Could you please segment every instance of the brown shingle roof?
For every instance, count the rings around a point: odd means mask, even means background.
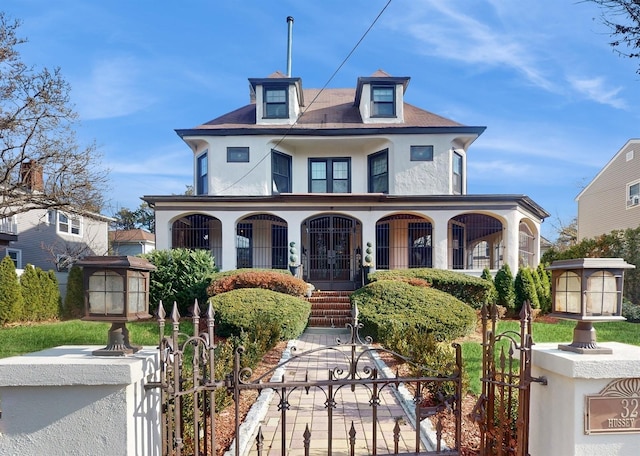
[[[127,230],[109,231],[109,240],[113,242],[155,242],[155,236],[154,234],[142,229],[134,229],[132,230]]]
[[[319,89],[304,89],[304,99],[308,100],[307,106],[303,107],[304,113],[292,129],[353,128],[371,128],[372,124],[363,124],[358,108],[354,105],[355,89],[324,89],[321,93]],[[456,127],[464,125],[409,104],[404,102],[404,123],[400,124],[394,123],[378,123],[374,125],[379,128],[436,127]],[[250,104],[212,120],[195,128],[205,130],[226,129],[233,128],[272,129],[274,125],[256,125],[256,109],[255,104]]]

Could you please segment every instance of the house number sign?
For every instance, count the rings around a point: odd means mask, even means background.
[[[640,378],[614,380],[610,383],[597,395],[585,396],[585,434],[618,433],[640,433]]]

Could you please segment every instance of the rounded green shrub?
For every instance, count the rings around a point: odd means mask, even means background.
[[[496,304],[505,308],[509,311],[513,311],[515,307],[515,301],[514,280],[512,272],[508,264],[504,264],[497,272],[495,276],[494,282],[497,295],[497,300]]]
[[[395,280],[418,279],[426,280],[434,288],[452,295],[473,308],[480,309],[484,303],[488,303],[491,297],[492,289],[491,285],[481,278],[457,272],[430,268],[409,268],[411,269],[388,270],[381,270],[369,275],[369,280],[373,282],[380,280]]]
[[[253,335],[265,330],[265,327],[272,326],[278,330],[280,339],[292,339],[298,337],[306,327],[311,309],[310,303],[303,299],[285,294],[263,289],[251,288],[241,288],[217,295],[210,298],[210,302],[215,310],[216,332],[221,336],[225,337],[234,335],[239,336],[243,331]]]
[[[477,320],[475,311],[463,302],[447,293],[431,288],[413,286],[406,282],[390,280],[384,280],[371,283],[351,294],[351,301],[358,306],[359,320],[364,326],[363,333],[371,336],[378,342],[386,346],[387,340],[392,340],[402,334],[409,328],[414,328],[419,332],[432,335],[436,341],[450,341],[469,334],[474,330]]]

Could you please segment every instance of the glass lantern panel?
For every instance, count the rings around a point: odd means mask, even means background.
[[[122,315],[124,311],[124,285],[122,276],[116,272],[107,270],[94,272],[89,278],[89,312],[93,314],[118,315]]]
[[[554,303],[556,312],[581,314],[581,283],[579,275],[570,271],[566,271],[559,276],[556,281],[556,286],[555,299]]]
[[[128,281],[129,305],[130,312],[137,313],[144,313],[147,311],[146,302],[146,279],[144,273],[137,271],[131,271]]]
[[[586,315],[617,315],[618,294],[616,277],[611,272],[602,270],[594,273],[588,278],[587,284],[586,305]]]

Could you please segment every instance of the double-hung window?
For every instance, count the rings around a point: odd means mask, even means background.
[[[463,160],[461,155],[454,151],[452,159],[452,184],[454,194],[462,194],[463,188]]]
[[[627,207],[631,207],[640,206],[640,182],[635,182],[627,186]]]
[[[350,193],[351,189],[350,172],[350,159],[346,158],[335,158],[331,159],[309,159],[309,193]]]
[[[264,118],[288,118],[287,88],[283,86],[284,87],[264,87]]]
[[[386,149],[369,156],[368,159],[368,189],[369,193],[388,193],[389,189],[388,160],[388,149]]]
[[[381,85],[377,86],[373,85],[371,91],[371,98],[372,104],[371,115],[374,117],[395,117],[396,113],[395,100],[395,87],[391,85]]]
[[[204,195],[208,193],[208,152],[206,151],[197,157],[196,182],[196,195]]]
[[[8,256],[13,262],[15,266],[15,268],[19,269],[22,268],[22,256],[21,258],[22,251],[18,249],[6,248],[5,251],[5,256]]]
[[[80,236],[82,233],[82,217],[75,214],[69,215],[59,211],[50,210],[47,216],[49,225],[55,225],[57,233],[65,233]]]
[[[292,193],[291,165],[291,156],[279,152],[275,150],[272,150],[272,191],[275,193]]]

